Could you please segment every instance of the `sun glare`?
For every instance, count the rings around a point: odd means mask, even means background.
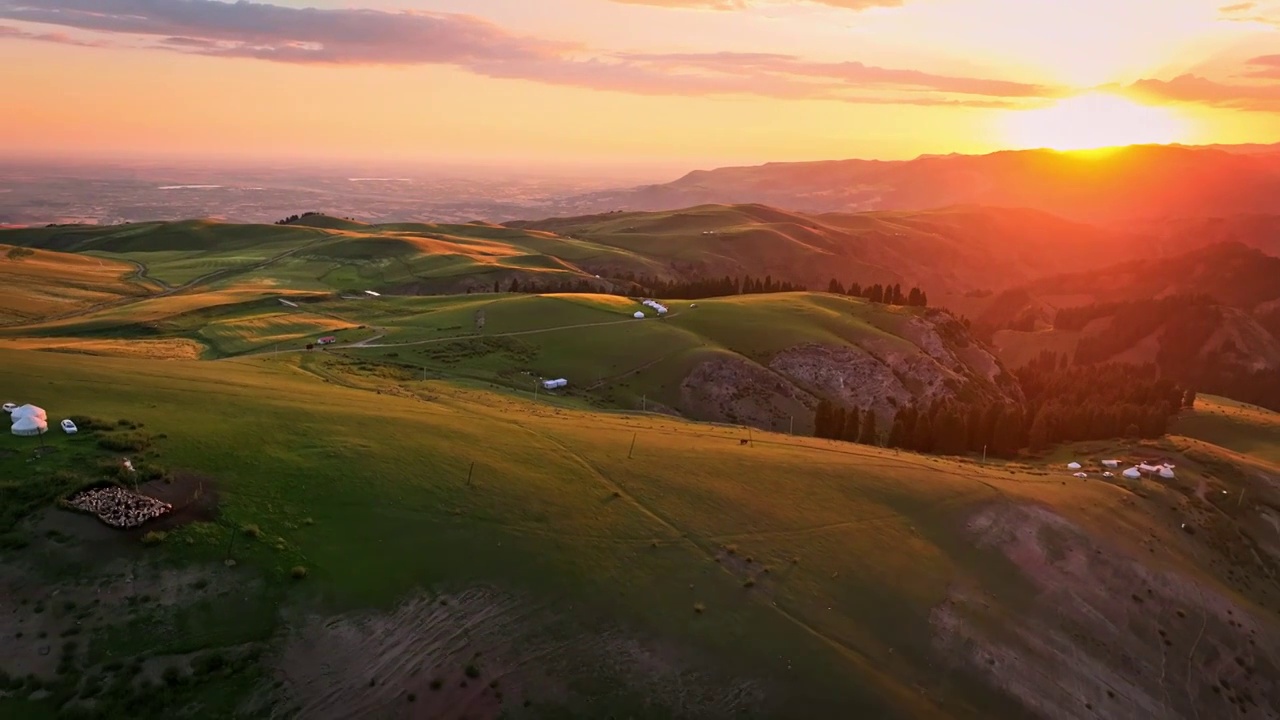
[[[1047,108],[1008,112],[1002,117],[1004,138],[1013,146],[1020,148],[1047,148],[1065,151],[1103,148],[1139,144],[1165,144],[1185,141],[1188,131],[1187,123],[1168,109],[1140,104],[1119,96],[1102,93],[1091,93],[1062,100]]]

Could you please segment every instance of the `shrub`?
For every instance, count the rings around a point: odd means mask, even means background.
[[[154,546],[163,542],[167,536],[167,533],[163,531],[151,531],[142,536],[142,543],[147,546]]]
[[[466,677],[474,679],[480,677],[480,671],[477,665],[473,663],[469,663],[464,670]]]
[[[434,678],[430,683],[430,689],[435,690],[440,690],[443,685],[443,680],[439,678]]]
[[[693,604],[693,609],[695,613],[700,614],[704,612],[706,608],[704,604],[700,602]]]
[[[255,539],[261,536],[262,532],[259,526],[255,524],[249,524],[242,527],[243,534]]]
[[[143,433],[128,432],[102,436],[98,440],[98,445],[104,449],[119,452],[139,452],[149,447],[151,438]]]
[[[161,677],[164,682],[171,687],[179,685],[182,681],[182,674],[176,666],[168,666],[163,672]]]
[[[746,588],[750,588],[754,586],[756,582],[754,578],[747,578],[742,585]]]
[[[407,698],[408,702],[414,702],[416,699],[416,695],[413,693],[408,693]]]
[[[290,572],[291,576],[295,579],[302,579],[306,577],[308,573],[307,567],[302,566],[294,566]]]

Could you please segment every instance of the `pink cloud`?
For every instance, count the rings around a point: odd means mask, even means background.
[[[204,0],[39,0],[39,5],[21,3],[35,0],[0,0],[0,18],[61,26],[128,38],[136,45],[140,36],[153,49],[221,57],[238,57],[299,64],[392,65],[438,64],[455,66],[484,76],[647,95],[752,96],[785,99],[813,99],[872,104],[961,105],[976,107],[1016,107],[1030,99],[1061,95],[1058,89],[1002,80],[941,75],[915,70],[877,67],[857,62],[813,62],[795,56],[741,53],[637,54],[615,53],[515,34],[489,22],[468,15],[352,9],[297,8],[243,1],[233,3]],[[865,0],[832,0],[827,3],[859,8],[872,3]],[[733,3],[739,0],[706,0]]]
[[[1227,84],[1192,74],[1183,74],[1170,80],[1144,79],[1129,85],[1128,89],[1138,94],[1159,100],[1201,104],[1209,106],[1249,111],[1280,112],[1280,84]]]
[[[668,8],[727,11],[737,11],[764,4],[796,4],[803,3],[818,4],[857,11],[875,7],[897,7],[903,4],[905,0],[610,0],[617,3],[643,5]]]

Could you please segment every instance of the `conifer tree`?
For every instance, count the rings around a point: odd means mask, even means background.
[[[860,435],[860,413],[857,408],[853,408],[846,413],[842,430],[841,439],[847,442],[858,442]]]
[[[878,445],[878,434],[876,426],[876,417],[872,409],[868,409],[863,417],[859,433],[858,442],[867,445]]]

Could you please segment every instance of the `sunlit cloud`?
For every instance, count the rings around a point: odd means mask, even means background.
[[[1168,80],[1143,79],[1129,85],[1126,89],[1135,95],[1157,101],[1192,103],[1216,107],[1247,111],[1280,112],[1280,83],[1261,84],[1224,83],[1194,74],[1184,74]]]
[[[203,0],[41,0],[38,6],[27,0],[0,0],[0,17],[18,21],[61,26],[113,36],[120,43],[182,53],[305,64],[384,65],[449,64],[484,76],[647,95],[744,95],[786,99],[816,99],[856,103],[999,108],[1062,94],[1064,90],[1004,80],[932,74],[916,70],[878,67],[857,62],[816,62],[789,55],[738,53],[649,54],[608,52],[579,45],[519,35],[477,17],[457,14],[351,9],[295,8],[262,3]],[[28,39],[45,39],[35,33]]]
[[[904,4],[904,0],[609,0],[613,2],[623,4],[644,5],[667,8],[724,11],[738,11],[760,6],[790,4],[815,4],[858,11],[876,7],[897,7]]]

